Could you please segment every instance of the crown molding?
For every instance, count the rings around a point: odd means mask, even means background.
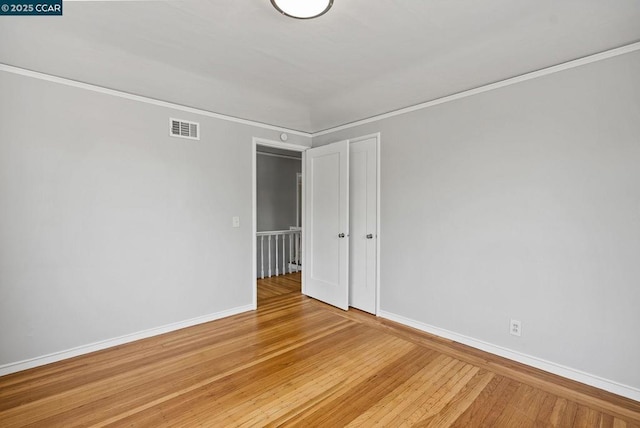
[[[108,95],[158,106],[186,112],[208,117],[279,132],[285,132],[294,135],[306,137],[310,138],[312,134],[300,131],[268,124],[251,120],[239,118],[170,102],[160,100],[100,86],[73,80],[5,64],[0,62],[0,71],[6,72],[73,87]]]
[[[109,95],[204,116],[279,132],[286,132],[293,135],[314,138],[389,118],[409,113],[493,90],[567,70],[640,50],[640,41],[630,44],[541,69],[461,92],[367,118],[316,132],[305,132],[235,117],[200,109],[129,93],[30,70],[6,64],[0,63],[0,71],[11,73]]]
[[[507,86],[516,84],[566,70],[578,67],[640,50],[640,42],[636,42],[631,44],[572,60],[556,65],[520,75],[482,86],[425,102],[353,122],[330,128],[325,130],[312,133],[312,138],[321,136],[355,127],[393,117],[432,107],[441,104],[472,96]]]

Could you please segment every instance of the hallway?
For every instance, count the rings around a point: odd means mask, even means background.
[[[284,275],[269,277],[271,278],[258,279],[258,306],[260,306],[268,301],[271,297],[281,296],[293,293],[301,294],[301,272]]]

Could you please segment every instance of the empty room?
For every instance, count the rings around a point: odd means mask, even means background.
[[[640,427],[640,0],[559,0],[368,0],[0,0],[0,427],[264,427]]]

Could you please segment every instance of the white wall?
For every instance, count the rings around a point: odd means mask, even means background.
[[[187,113],[0,71],[0,366],[193,318],[251,306],[254,281],[249,262],[252,258],[252,136],[276,140],[280,132]],[[201,122],[201,142],[168,137],[169,116]],[[309,145],[310,139],[291,135],[291,142]],[[231,228],[232,215],[241,217],[241,228]]]
[[[313,146],[381,131],[381,309],[427,326],[439,328],[640,389],[640,120],[640,52],[636,52],[316,138]],[[522,338],[508,335],[509,318],[522,320]]]

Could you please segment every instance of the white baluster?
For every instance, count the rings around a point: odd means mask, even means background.
[[[264,279],[264,236],[261,236],[260,244],[261,252],[261,278]]]
[[[282,273],[283,275],[286,274],[285,264],[286,262],[286,255],[285,234],[283,234],[282,237],[282,256],[283,254],[282,261]]]
[[[288,260],[289,274],[293,273],[292,272],[291,261],[293,254],[293,233],[290,233],[289,236],[289,256]]]
[[[278,236],[276,235],[274,235],[275,239],[275,276],[279,276],[278,265]]]
[[[272,272],[271,265],[272,267],[271,260],[271,235],[268,235],[268,277],[270,277],[272,276]]]

